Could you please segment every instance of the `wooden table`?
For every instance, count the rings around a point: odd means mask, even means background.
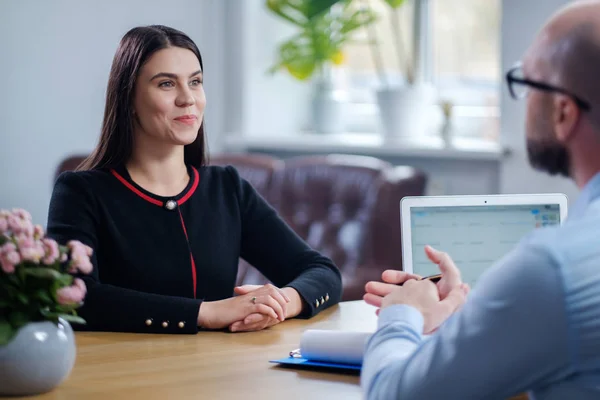
[[[144,399],[262,399],[344,399],[362,399],[358,374],[344,374],[320,371],[283,368],[267,361],[288,356],[289,351],[298,347],[302,332],[307,329],[334,329],[360,331],[373,331],[376,326],[375,309],[361,301],[342,303],[327,310],[310,320],[290,320],[264,331],[245,333],[202,332],[196,335],[161,335],[81,332],[76,334],[78,352],[75,366],[70,377],[53,391],[34,398],[47,400]]]

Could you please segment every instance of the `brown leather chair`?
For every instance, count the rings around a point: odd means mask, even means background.
[[[236,168],[241,177],[245,179],[255,188],[258,193],[268,201],[272,198],[271,188],[272,178],[275,171],[283,168],[284,164],[282,160],[274,157],[258,154],[236,153],[229,153],[225,154],[218,154],[210,157],[210,164],[223,166],[230,165]]]
[[[55,181],[61,173],[67,171],[72,171],[76,169],[85,159],[88,155],[71,155],[62,160],[55,172],[55,177],[54,175]]]

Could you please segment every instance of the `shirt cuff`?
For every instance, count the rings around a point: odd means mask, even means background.
[[[378,321],[378,330],[384,326],[395,323],[401,323],[406,326],[407,325],[413,328],[416,332],[423,333],[424,319],[421,313],[414,307],[402,304],[394,305],[385,308],[380,311]]]

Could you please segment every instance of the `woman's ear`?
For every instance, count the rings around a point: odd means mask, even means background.
[[[558,94],[554,96],[553,106],[554,104],[553,122],[556,139],[561,143],[565,143],[569,141],[575,133],[575,129],[580,117],[580,110],[576,103],[569,96]]]

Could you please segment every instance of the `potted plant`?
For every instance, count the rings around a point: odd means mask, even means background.
[[[77,241],[70,241],[64,246],[45,236],[43,228],[38,225],[33,227],[31,215],[21,208],[10,211],[0,209],[0,395],[27,395],[43,393],[55,387],[69,375],[75,360],[75,343],[72,329],[68,322],[85,323],[76,313],[86,294],[86,287],[82,279],[72,276],[77,273],[89,274],[93,268],[90,259],[92,249]]]
[[[353,32],[375,20],[375,14],[369,9],[355,9],[351,6],[352,0],[266,0],[267,8],[277,16],[294,25],[299,30],[294,36],[279,45],[277,53],[277,60],[270,72],[286,69],[294,78],[303,81],[314,79],[314,89],[312,105],[313,130],[317,132],[343,132],[343,108],[345,101],[345,93],[335,88],[331,78],[331,66],[343,63],[343,47],[351,38]]]
[[[381,85],[377,91],[377,98],[383,130],[388,137],[411,137],[423,135],[427,131],[433,97],[432,88],[420,81],[416,75],[418,65],[419,51],[418,23],[420,19],[420,7],[419,0],[415,0],[411,30],[413,37],[406,43],[402,33],[400,9],[408,0],[382,0],[390,7],[390,23],[393,33],[392,38],[399,69],[404,77],[404,86],[393,86],[386,78],[380,46],[372,23],[367,28],[371,52]]]

